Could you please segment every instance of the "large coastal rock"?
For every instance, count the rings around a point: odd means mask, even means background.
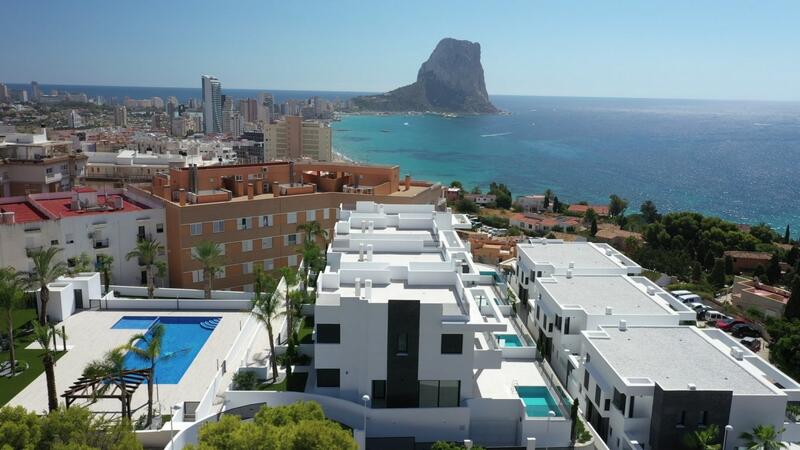
[[[423,63],[418,73],[416,82],[381,95],[356,97],[353,101],[359,110],[380,112],[403,111],[430,111],[456,113],[495,113],[499,111],[490,103],[485,85],[483,69],[480,60],[480,43],[446,38],[440,41],[427,61]]]

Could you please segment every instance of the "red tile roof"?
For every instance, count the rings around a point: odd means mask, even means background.
[[[15,212],[15,223],[23,223],[47,220],[48,218],[39,212],[26,201],[16,202],[17,203],[0,204],[0,212]]]
[[[569,212],[584,214],[590,208],[594,210],[599,216],[609,216],[609,207],[605,205],[591,205],[571,204],[568,209]]]
[[[121,210],[105,209],[99,209],[95,210],[87,209],[76,211],[70,210],[71,197],[66,198],[50,199],[40,199],[36,200],[37,204],[50,213],[58,218],[71,217],[86,215],[106,214],[123,211],[128,212],[146,209],[136,204],[128,201],[123,198],[123,207]],[[113,205],[112,199],[120,196],[116,195],[108,195],[98,194],[97,201],[98,206]]]

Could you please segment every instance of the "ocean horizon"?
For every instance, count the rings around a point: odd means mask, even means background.
[[[767,223],[780,231],[789,223],[795,236],[800,234],[800,183],[796,180],[800,161],[800,102],[745,100],[715,100],[491,95],[494,104],[511,115],[488,115],[447,118],[436,115],[347,115],[334,124],[334,150],[350,160],[366,163],[400,165],[403,174],[411,174],[414,178],[445,183],[458,179],[468,188],[478,185],[485,190],[492,181],[508,184],[514,196],[553,190],[562,202],[607,203],[609,194],[617,194],[629,200],[629,212],[634,212],[645,199],[653,200],[661,212],[689,210],[714,215],[739,223]],[[44,93],[56,90],[114,99],[176,96],[181,103],[201,96],[201,88],[99,86],[39,84]],[[335,101],[371,92],[353,92],[255,89],[222,89],[234,99],[254,97],[260,92],[271,92],[277,102],[318,96]],[[8,83],[10,89],[30,88],[30,84]]]

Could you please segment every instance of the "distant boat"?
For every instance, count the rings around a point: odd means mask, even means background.
[[[388,129],[381,129],[380,131],[384,133],[388,133],[392,131]]]
[[[402,125],[407,126],[410,124],[408,122],[403,122],[405,123]]]

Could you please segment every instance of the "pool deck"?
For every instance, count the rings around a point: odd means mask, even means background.
[[[503,360],[500,369],[484,369],[476,372],[475,396],[481,398],[506,399],[517,399],[519,397],[515,389],[515,385],[522,386],[546,386],[546,382],[539,371],[535,366],[536,362],[533,360]]]
[[[56,378],[56,389],[59,395],[80,377],[85,366],[91,361],[102,357],[104,353],[116,347],[127,343],[130,337],[146,330],[111,328],[122,316],[160,316],[164,317],[217,316],[222,319],[182,377],[178,384],[156,384],[162,411],[167,415],[171,405],[188,401],[199,401],[209,385],[217,370],[217,361],[224,359],[249,314],[240,312],[197,311],[83,311],[72,316],[57,326],[66,328],[68,353],[58,360],[55,370]],[[33,411],[44,411],[47,407],[47,398],[45,377],[43,373],[9,402],[11,406],[19,405]],[[144,383],[137,389],[132,401],[135,417],[146,412],[147,387]],[[119,413],[120,403],[116,400],[101,400],[88,407],[94,411],[115,414]],[[63,403],[63,399],[59,397],[59,403]]]

